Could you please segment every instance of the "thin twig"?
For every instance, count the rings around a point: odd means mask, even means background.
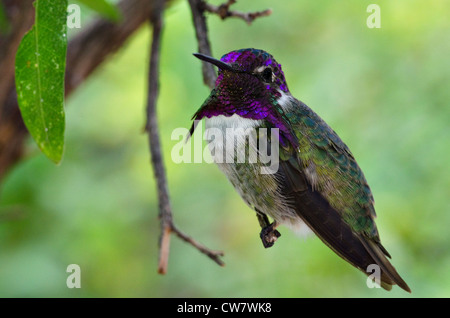
[[[203,3],[203,9],[211,13],[217,14],[221,19],[225,19],[230,17],[234,17],[242,19],[250,25],[256,18],[267,16],[272,13],[272,9],[267,9],[262,11],[252,12],[247,13],[238,11],[230,10],[230,6],[237,2],[234,0],[228,0],[227,2],[217,6],[202,1]]]
[[[161,223],[160,252],[158,272],[162,273],[166,272],[168,260],[168,253],[170,245],[170,226],[172,215],[165,171],[161,149],[156,111],[156,105],[159,92],[159,63],[161,36],[162,27],[163,23],[162,19],[163,1],[157,1],[160,5],[155,7],[152,15],[150,19],[153,26],[153,30],[151,46],[149,68],[147,111],[147,119],[146,128],[149,138],[149,146],[151,154],[152,165],[157,183],[159,210],[159,218]]]
[[[194,239],[180,231],[173,223],[171,223],[172,227],[171,230],[181,239],[190,244],[200,251],[202,253],[206,255],[214,261],[220,266],[224,266],[225,264],[221,259],[224,255],[225,254],[221,251],[217,251],[211,250],[198,242],[194,240]]]
[[[159,64],[161,36],[163,25],[163,20],[162,16],[164,8],[164,0],[159,0],[157,5],[150,19],[153,26],[152,42],[151,47],[148,77],[147,121],[146,126],[149,137],[149,144],[152,161],[152,165],[157,183],[159,207],[159,214],[161,233],[159,244],[159,257],[158,272],[164,275],[167,271],[170,247],[170,238],[172,232],[180,238],[190,244],[222,266],[224,265],[220,258],[224,253],[210,250],[179,230],[173,222],[173,219],[164,164],[161,149],[156,111],[156,107],[159,90]]]
[[[190,8],[191,6],[192,17],[197,39],[198,45],[198,52],[207,55],[212,56],[210,43],[208,36],[208,31],[205,17],[203,13],[204,11],[204,5],[205,3],[201,0],[189,0]],[[217,76],[213,65],[209,63],[203,62],[202,63],[203,82],[211,89],[214,87]]]

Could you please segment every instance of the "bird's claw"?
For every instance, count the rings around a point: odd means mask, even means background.
[[[260,237],[264,247],[267,248],[272,247],[276,241],[281,235],[274,227],[274,224],[270,224],[272,225],[267,226],[262,229],[260,233]]]

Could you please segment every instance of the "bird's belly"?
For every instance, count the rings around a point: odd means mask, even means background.
[[[290,206],[289,199],[284,197],[279,193],[279,189],[274,175],[258,174],[251,170],[258,170],[242,166],[244,164],[220,163],[217,165],[223,173],[224,173],[245,202],[252,208],[267,215],[281,224],[285,225],[298,235],[302,237],[306,237],[313,234],[312,230],[308,227]]]
[[[289,201],[280,191],[281,190],[277,181],[277,174],[272,174],[262,173],[265,166],[259,159],[258,151],[256,148],[256,144],[251,142],[252,134],[256,133],[253,130],[258,123],[258,121],[243,118],[236,115],[230,117],[220,116],[213,117],[205,121],[205,137],[208,142],[208,146],[211,152],[212,159],[226,176],[243,199],[250,207],[267,215],[278,222],[287,226],[297,233],[303,236],[312,232],[304,223],[296,213],[290,206]],[[243,150],[246,156],[240,156],[237,154],[242,154]]]

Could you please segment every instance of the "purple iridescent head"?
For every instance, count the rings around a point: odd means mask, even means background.
[[[269,94],[275,97],[281,97],[280,91],[287,93],[288,89],[282,69],[280,64],[278,64],[271,54],[261,50],[249,48],[229,52],[223,56],[220,61],[205,55],[199,54],[193,54],[200,59],[215,65],[219,68],[218,78],[215,85],[219,92],[227,95],[232,94],[238,91],[249,97],[256,99],[264,95]]]
[[[285,123],[284,116],[284,111],[278,101],[289,101],[285,97],[290,95],[281,66],[270,54],[262,50],[250,48],[228,52],[220,60],[201,54],[193,54],[198,58],[219,67],[218,76],[214,88],[209,97],[192,118],[200,120],[205,117],[209,118],[221,115],[229,117],[234,115],[255,120],[265,120],[273,126],[281,130],[280,138],[288,140],[295,144],[295,139]],[[192,126],[191,134],[196,127]]]
[[[281,67],[273,57],[273,56],[262,50],[249,48],[247,49],[242,49],[230,52],[221,57],[221,61],[229,65],[232,69],[236,71],[250,74],[259,78],[261,83],[265,85],[267,90],[270,85],[270,87],[279,89],[284,92],[288,92],[288,89],[285,80],[284,74]]]

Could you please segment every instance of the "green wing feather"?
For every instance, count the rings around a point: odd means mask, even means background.
[[[378,240],[378,234],[374,219],[376,215],[373,205],[374,201],[371,191],[363,174],[350,150],[337,135],[319,116],[303,103],[299,102],[286,114],[289,123],[295,133],[299,143],[299,147],[295,149],[303,170],[313,189],[320,192],[325,199],[339,212],[346,223],[356,232],[363,233],[369,237]]]

